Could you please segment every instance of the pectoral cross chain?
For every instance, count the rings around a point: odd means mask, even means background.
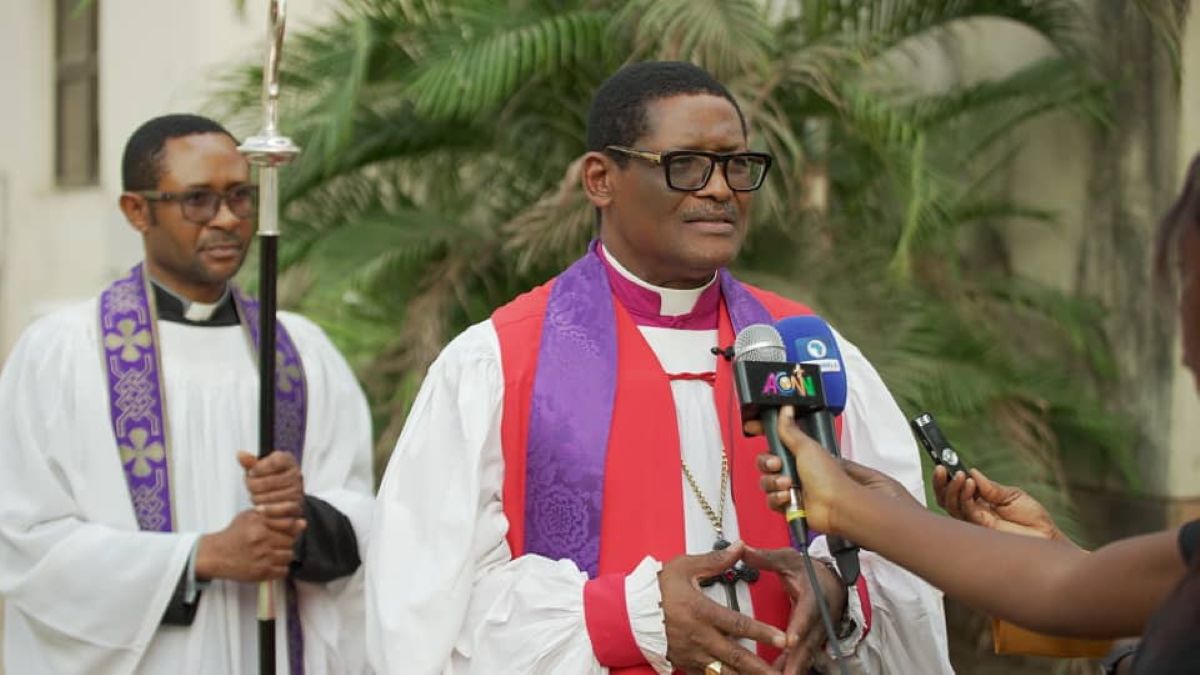
[[[719,501],[719,506],[716,511],[705,497],[686,463],[682,463],[683,474],[697,501],[716,533],[716,540],[713,546],[714,551],[726,550],[731,544],[724,536],[723,527],[726,499],[729,482],[729,469],[727,456],[722,450]],[[743,561],[739,561],[732,567],[719,574],[700,580],[701,587],[708,587],[719,583],[724,587],[728,607],[734,611],[740,612],[735,583],[742,581],[753,584],[759,577],[759,571],[746,565]]]

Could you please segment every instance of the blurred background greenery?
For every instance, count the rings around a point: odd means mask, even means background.
[[[426,367],[450,338],[518,293],[540,283],[579,254],[592,234],[592,213],[579,189],[576,160],[584,151],[585,117],[591,94],[602,79],[630,59],[679,59],[697,62],[730,86],[744,107],[752,129],[751,145],[777,158],[768,186],[756,199],[752,231],[736,269],[744,278],[809,303],[868,353],[906,411],[934,410],[967,459],[1002,480],[1028,486],[1070,525],[1072,516],[1062,490],[1065,463],[1085,465],[1132,480],[1131,425],[1101,394],[1117,376],[1096,303],[1014,275],[995,229],[1014,216],[1054,226],[1055,214],[1007,193],[998,177],[1019,147],[1021,127],[1052,113],[1067,114],[1099,135],[1111,132],[1112,81],[1104,72],[1095,20],[1073,0],[893,1],[628,0],[624,1],[345,0],[333,21],[290,37],[284,73],[287,128],[305,150],[304,161],[286,170],[285,301],[320,321],[355,365],[375,404],[382,467]],[[951,41],[987,41],[988,29],[960,30],[977,19],[1002,20],[1042,37],[1053,52],[992,79],[928,81],[921,64]],[[260,69],[249,65],[230,78],[220,101],[228,118],[253,119],[259,109]],[[1139,3],[1157,28],[1163,50],[1172,55],[1180,15],[1166,2]]]
[[[1035,493],[1078,540],[1091,544],[1200,516],[1200,419],[1193,382],[1180,366],[1171,294],[1155,293],[1150,269],[1154,224],[1178,189],[1181,169],[1200,141],[1200,23],[1187,20],[1188,0],[292,0],[285,53],[282,127],[306,149],[299,162],[285,169],[284,303],[319,320],[350,359],[373,404],[380,473],[427,366],[450,338],[515,295],[547,279],[582,252],[593,218],[579,191],[576,161],[584,150],[584,118],[594,87],[624,62],[654,58],[691,60],[711,70],[736,93],[751,124],[751,146],[777,158],[767,188],[757,194],[752,231],[735,271],[744,278],[812,305],[866,352],[907,412],[933,411],[970,464]],[[115,207],[121,147],[132,130],[150,115],[186,110],[210,113],[244,136],[259,127],[259,69],[266,1],[132,3],[97,0],[0,2],[0,78],[9,96],[0,113],[0,263],[0,359],[30,319],[92,295],[140,256],[140,244]],[[953,662],[961,673],[1089,672],[1086,664],[988,657],[986,619],[949,602]]]
[[[1102,301],[1018,274],[1004,228],[1015,219],[1055,229],[1060,213],[1015,195],[1007,178],[1028,137],[1021,130],[1047,117],[1065,118],[1099,141],[1121,130],[1119,93],[1135,75],[1112,57],[1111,31],[1125,22],[1139,23],[1157,57],[1178,79],[1179,37],[1187,3],[1149,0],[1106,12],[1072,0],[344,0],[334,20],[291,37],[283,75],[288,130],[305,149],[305,161],[286,171],[285,301],[321,322],[357,368],[374,406],[381,472],[427,366],[450,338],[513,296],[545,280],[580,254],[593,232],[593,215],[579,188],[577,160],[584,151],[586,109],[596,85],[625,62],[646,59],[686,59],[707,68],[734,91],[749,118],[752,148],[770,151],[777,159],[767,187],[756,199],[752,231],[735,269],[743,278],[812,305],[870,357],[907,413],[934,410],[969,463],[1037,495],[1074,537],[1085,542],[1105,537],[1078,525],[1069,482],[1138,490],[1135,449],[1140,432],[1128,407],[1109,393],[1121,386]],[[998,47],[1015,30],[1037,37],[1043,54],[984,76],[938,75],[935,65]],[[250,120],[257,114],[260,70],[249,65],[229,78],[218,101],[225,117]],[[961,608],[951,607],[957,664],[966,672],[989,672],[973,655],[987,642],[984,622]],[[1026,668],[1086,672],[1087,664],[1028,662]],[[1004,659],[990,667],[1012,673],[1019,662]]]

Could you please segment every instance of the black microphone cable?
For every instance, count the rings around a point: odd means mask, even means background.
[[[790,501],[785,512],[785,516],[793,538],[802,558],[808,580],[816,601],[826,635],[827,641],[840,674],[847,675],[846,667],[832,619],[832,614],[825,595],[822,591],[809,550],[810,539],[806,521],[806,515],[794,465],[794,458],[784,449],[788,456],[784,461],[784,468],[793,482],[790,492]],[[763,410],[762,421],[769,448],[774,452],[776,448],[784,448],[778,433],[778,409]]]

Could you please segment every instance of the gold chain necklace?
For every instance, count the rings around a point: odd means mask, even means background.
[[[721,474],[719,496],[719,510],[714,510],[712,506],[704,496],[686,462],[681,460],[682,469],[685,477],[704,514],[716,531],[717,539],[714,549],[723,549],[729,545],[724,535],[723,528],[727,491],[729,480],[729,469],[727,455],[722,450],[721,457]]]
[[[721,471],[720,502],[719,510],[714,510],[704,496],[686,463],[681,460],[684,475],[692,491],[706,516],[716,531],[716,539],[712,550],[724,550],[731,545],[724,535],[723,528],[727,491],[729,483],[729,468],[727,455],[722,450],[721,457],[722,462]],[[758,571],[745,565],[739,560],[732,568],[712,577],[700,580],[701,587],[707,587],[717,583],[721,584],[725,591],[727,606],[734,611],[740,611],[735,585],[738,581],[755,582],[758,577]]]

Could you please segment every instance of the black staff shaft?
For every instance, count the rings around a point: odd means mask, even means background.
[[[267,48],[263,72],[262,102],[263,106],[263,128],[259,133],[245,140],[238,148],[251,164],[258,167],[260,192],[258,226],[260,250],[260,313],[259,322],[260,428],[259,459],[264,458],[275,450],[276,327],[279,220],[279,200],[277,167],[289,163],[299,154],[300,148],[278,130],[279,65],[285,28],[286,0],[269,0]],[[275,604],[275,582],[265,581],[259,583],[258,614],[260,675],[276,675]]]
[[[276,370],[276,290],[278,235],[259,234],[260,254],[260,333],[259,340],[260,408],[259,459],[264,458],[274,450],[275,440],[275,392]]]
[[[277,269],[278,235],[259,233],[260,257],[260,313],[259,318],[260,426],[258,457],[263,459],[274,450],[275,440],[276,326],[276,312],[277,296],[276,289]],[[274,582],[260,581],[258,615],[259,668],[260,675],[276,675],[276,656]]]

